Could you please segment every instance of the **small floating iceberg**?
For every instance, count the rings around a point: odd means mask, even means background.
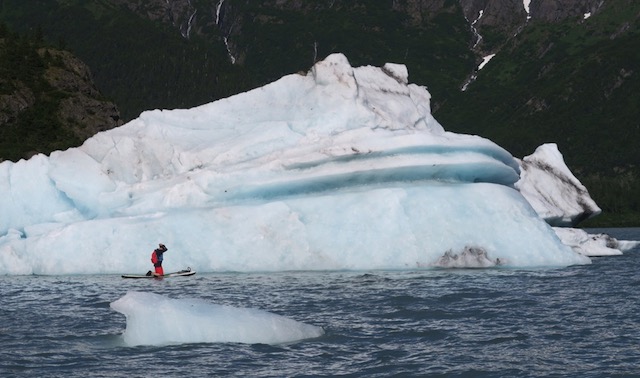
[[[325,333],[321,327],[310,325],[258,309],[242,308],[213,304],[199,299],[172,299],[158,294],[139,292],[128,292],[126,295],[110,304],[111,308],[125,315],[126,319],[126,328],[123,334],[124,343],[129,346],[146,345],[160,345],[182,343],[207,343],[224,342],[278,344],[319,337]]]

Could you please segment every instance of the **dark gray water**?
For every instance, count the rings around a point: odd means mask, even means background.
[[[558,269],[516,270],[499,269],[347,272],[302,272],[267,274],[199,274],[190,278],[161,280],[124,280],[117,276],[0,276],[0,376],[60,377],[239,376],[269,377],[296,376],[436,376],[468,377],[559,376],[603,377],[640,375],[640,250],[634,250],[622,256],[593,259],[593,264]],[[158,293],[173,298],[199,298],[213,303],[261,309],[324,328],[327,333],[320,338],[282,345],[210,343],[133,347],[124,346],[121,335],[125,327],[125,317],[111,309],[109,304],[132,290]],[[606,229],[610,235],[621,239],[640,240],[640,229]]]

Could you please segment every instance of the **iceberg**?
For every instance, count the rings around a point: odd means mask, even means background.
[[[520,160],[521,174],[520,180],[516,183],[516,187],[545,221],[555,227],[574,227],[582,221],[593,217],[601,213],[601,209],[590,197],[587,189],[573,174],[565,164],[563,157],[555,143],[548,143],[538,147],[534,153]]]
[[[604,233],[594,234],[590,234],[583,230],[572,228],[564,228],[554,227],[555,231],[562,241],[577,252],[590,257],[612,256],[621,255],[625,252],[634,248],[640,244],[640,242],[634,241],[620,241]]]
[[[515,187],[520,177],[519,162],[501,147],[483,137],[447,132],[430,113],[430,95],[426,87],[408,83],[408,71],[404,65],[386,63],[383,67],[352,67],[343,54],[333,54],[313,66],[307,74],[293,74],[248,92],[189,109],[147,111],[121,127],[96,134],[79,147],[21,161],[0,163],[0,274],[108,274],[148,270],[151,251],[160,241],[168,246],[164,270],[178,270],[188,265],[201,272],[242,271],[414,269],[441,267],[528,267],[590,264],[590,259],[566,246]]]
[[[325,331],[320,327],[299,322],[289,318],[258,309],[233,307],[211,303],[198,299],[174,299],[158,294],[131,291],[112,303],[110,307],[126,316],[126,328],[122,336],[124,342],[127,346],[176,344],[183,343],[199,343],[232,342],[254,344],[279,344],[320,337]]]
[[[538,215],[551,225],[562,242],[572,248],[576,252],[591,257],[611,256],[620,255],[640,245],[640,241],[618,240],[604,233],[590,234],[583,230],[574,228],[581,222],[600,214],[601,210],[596,203],[590,196],[585,186],[574,176],[565,163],[563,157],[555,143],[548,143],[538,147],[534,153],[519,160],[521,174],[520,180],[514,185],[523,195],[536,211]]]

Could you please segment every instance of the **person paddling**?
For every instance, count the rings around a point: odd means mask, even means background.
[[[152,252],[151,258],[151,262],[153,263],[155,270],[154,276],[163,276],[164,272],[162,267],[163,255],[167,250],[166,246],[164,244],[160,243],[157,249]],[[146,274],[151,276],[151,270]]]

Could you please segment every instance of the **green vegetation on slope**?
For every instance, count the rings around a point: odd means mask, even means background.
[[[123,120],[130,120],[136,117],[143,111],[158,108],[185,108],[194,106],[236,93],[247,89],[246,80],[241,79],[242,73],[230,64],[223,43],[213,45],[202,39],[185,40],[176,30],[165,25],[141,18],[125,8],[116,7],[105,1],[43,1],[38,8],[20,0],[3,0],[0,4],[0,19],[4,19],[14,29],[24,33],[41,27],[49,42],[70,50],[91,67],[94,80],[101,92],[118,104]]]
[[[148,109],[191,107],[260,86],[291,73],[308,70],[314,62],[334,52],[344,53],[354,66],[383,64],[389,61],[407,65],[411,82],[428,86],[433,97],[434,115],[448,130],[481,135],[493,140],[518,157],[526,156],[542,143],[556,142],[568,165],[588,189],[605,214],[595,219],[607,219],[609,214],[624,215],[625,224],[640,225],[640,150],[635,145],[640,138],[640,42],[637,16],[640,12],[640,3],[632,1],[605,3],[600,11],[587,20],[574,20],[553,24],[530,22],[516,37],[500,35],[500,29],[482,30],[487,44],[503,46],[497,55],[481,72],[465,93],[458,90],[477,62],[469,49],[471,34],[457,1],[447,0],[442,11],[417,26],[407,19],[407,15],[393,10],[390,2],[335,2],[301,2],[304,11],[274,5],[273,1],[225,1],[239,18],[233,28],[240,31],[232,35],[232,49],[242,64],[231,64],[222,33],[211,19],[211,12],[199,12],[200,33],[184,39],[175,26],[143,18],[109,0],[40,0],[37,6],[21,0],[0,0],[0,18],[21,32],[33,35],[40,26],[49,42],[68,48],[90,65],[97,87],[117,104],[125,121]],[[212,1],[191,1],[197,7],[211,6]]]
[[[640,33],[637,22],[630,22],[628,15],[640,14],[640,2],[623,13],[614,7],[594,16],[585,22],[571,22],[560,24],[534,23],[528,26],[481,71],[479,77],[466,92],[457,93],[435,115],[449,130],[481,135],[495,141],[516,156],[522,157],[531,154],[541,143],[556,142],[568,165],[589,190],[593,198],[603,209],[603,214],[615,214],[618,219],[625,219],[624,225],[640,225],[640,149],[636,146],[640,138]],[[589,224],[598,224],[598,219],[605,219],[611,224],[609,216],[599,216]]]
[[[345,53],[353,65],[381,65],[387,62],[403,63],[408,67],[412,82],[428,84],[434,98],[445,98],[459,87],[460,80],[473,66],[474,55],[467,49],[470,32],[454,1],[450,11],[442,13],[420,27],[410,27],[404,15],[391,10],[391,3],[367,3],[366,7],[355,4],[347,9],[337,9],[320,2],[316,11],[308,13],[265,6],[262,2],[233,2],[234,9],[243,16],[242,33],[234,38],[237,53],[243,55],[243,64],[232,65],[221,33],[216,27],[204,26],[207,35],[192,34],[189,39],[183,38],[174,26],[142,18],[123,7],[117,7],[107,0],[42,1],[37,8],[20,0],[0,0],[0,18],[20,32],[28,32],[40,27],[51,42],[71,50],[91,67],[94,79],[101,92],[118,104],[124,121],[137,117],[141,111],[158,108],[183,108],[198,105],[264,85],[285,75],[310,69],[313,63],[335,52]],[[201,24],[210,25],[212,16],[200,12]]]
[[[82,143],[62,125],[57,116],[60,101],[66,97],[65,93],[50,86],[43,77],[46,67],[61,63],[46,53],[42,58],[36,51],[43,43],[40,32],[30,36],[10,33],[5,25],[0,25],[0,117],[4,120],[0,126],[0,160],[16,160],[28,153],[42,152],[46,153]],[[17,99],[9,96],[17,93]]]

